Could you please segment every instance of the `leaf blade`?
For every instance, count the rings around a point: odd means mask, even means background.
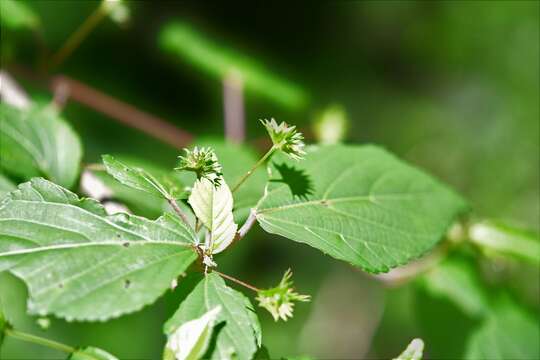
[[[0,105],[0,151],[2,155],[1,167],[8,173],[28,180],[32,177],[44,175],[49,179],[61,185],[69,188],[74,185],[78,175],[82,153],[82,147],[78,137],[69,125],[52,110],[45,108],[18,109],[4,103]]]
[[[192,247],[195,234],[170,214],[153,221],[125,214],[107,216],[104,210],[97,202],[87,199],[80,199],[74,194],[44,179],[34,179],[30,182],[22,184],[5,198],[0,206],[0,269],[7,269],[27,283],[30,295],[28,306],[30,312],[36,314],[52,313],[70,320],[103,320],[137,310],[154,301],[168,288],[172,280],[185,270],[197,257]]]
[[[169,334],[180,325],[195,318],[200,316],[217,305],[222,306],[222,310],[216,321],[216,328],[222,325],[221,329],[216,329],[215,346],[208,355],[213,359],[229,359],[234,352],[239,360],[251,359],[261,344],[261,333],[260,326],[250,301],[241,293],[228,287],[220,276],[214,273],[210,273],[204,277],[182,303],[177,311],[164,325],[164,333]]]
[[[405,164],[387,152],[374,146],[356,146],[337,145],[311,149],[305,160],[293,165],[311,176],[309,183],[313,188],[309,195],[298,197],[292,196],[288,186],[275,178],[268,183],[266,191],[257,208],[257,219],[264,230],[314,247],[338,259],[343,260],[370,272],[384,272],[395,266],[402,265],[422,255],[440,240],[455,217],[466,209],[466,204],[460,197],[422,172]]]
[[[167,199],[172,197],[162,184],[153,176],[142,168],[134,167],[129,166],[122,162],[117,160],[111,155],[103,155],[102,159],[108,173],[121,183],[131,188],[151,194],[158,197],[162,197]]]

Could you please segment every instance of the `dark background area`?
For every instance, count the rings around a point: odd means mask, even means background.
[[[166,23],[180,18],[209,39],[264,64],[265,68],[303,89],[310,99],[306,106],[291,110],[256,94],[246,93],[247,142],[256,146],[265,134],[257,119],[270,117],[296,124],[310,136],[315,115],[333,103],[345,108],[350,124],[346,143],[377,143],[441,179],[466,196],[479,216],[502,219],[539,231],[539,145],[539,39],[540,8],[538,1],[386,1],[273,3],[269,4],[154,1],[130,1],[131,21],[125,29],[106,19],[55,73],[67,75],[170,122],[200,138],[223,135],[222,83],[185,61],[159,49],[158,32]],[[389,358],[396,355],[412,337],[424,336],[429,358],[461,356],[467,331],[476,325],[447,304],[440,304],[413,284],[390,289],[364,274],[306,247],[256,230],[223,261],[222,268],[256,284],[269,285],[275,283],[287,267],[292,266],[299,291],[315,296],[311,305],[298,304],[295,318],[286,323],[274,323],[269,315],[260,310],[264,341],[273,357],[305,354],[318,357],[336,354],[343,358]],[[138,313],[103,324],[71,324],[55,318],[45,335],[69,343],[98,345],[123,359],[158,358],[164,343],[160,325],[176,309],[180,294],[177,290]],[[85,151],[85,162],[98,162],[101,153],[126,154],[169,167],[174,166],[178,150],[77,103],[70,101],[62,113],[81,136]],[[58,49],[67,37],[99,3],[95,1],[69,1],[29,0],[29,4],[42,18],[44,42],[50,50]],[[538,270],[509,267],[493,286],[512,285],[515,296],[522,298],[530,310],[539,311]],[[2,41],[17,44],[2,50],[2,67],[16,65],[32,69],[36,66],[36,42],[32,35],[2,30]],[[34,319],[24,314],[25,286],[15,278],[1,273],[0,291],[6,294],[15,318],[22,328],[39,333]],[[58,358],[52,351],[8,340],[2,354],[7,358]],[[47,102],[51,95],[31,81],[19,79],[29,93]],[[435,326],[433,318],[445,313]]]

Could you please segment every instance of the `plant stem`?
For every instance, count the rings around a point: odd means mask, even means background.
[[[64,352],[71,353],[75,351],[75,348],[69,346],[58,342],[27,333],[8,328],[5,330],[5,334],[14,338],[24,341],[44,346]]]
[[[258,292],[261,290],[257,288],[256,287],[249,284],[231,276],[220,272],[214,269],[211,271],[214,272],[227,279],[238,284],[247,288],[253,291]]]
[[[272,146],[268,151],[258,162],[254,164],[250,170],[245,174],[240,179],[234,186],[231,191],[234,193],[252,174],[255,170],[256,169],[262,164],[276,151],[276,147]]]
[[[170,204],[173,209],[182,220],[188,227],[192,227],[191,226],[187,217],[182,210],[181,210],[176,201],[174,198],[167,198],[168,203]]]
[[[235,241],[242,239],[247,233],[251,228],[256,221],[256,211],[255,209],[251,209],[249,215],[247,219],[238,231],[235,238]]]
[[[57,67],[67,59],[80,45],[83,41],[101,21],[106,16],[106,12],[104,11],[103,6],[99,5],[98,8],[93,11],[80,26],[66,41],[60,50],[53,55],[45,69],[49,71]]]
[[[243,86],[243,82],[241,76],[237,72],[232,71],[223,78],[223,100],[225,133],[226,139],[239,143],[243,142],[245,137],[245,122],[244,109]]]

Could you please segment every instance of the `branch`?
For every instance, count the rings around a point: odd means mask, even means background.
[[[234,72],[232,72],[223,79],[223,97],[225,138],[237,143],[242,143],[245,138],[245,118],[244,111],[243,84],[240,75]]]
[[[185,147],[192,142],[193,136],[189,133],[162,119],[154,115],[145,112],[135,107],[76,80],[66,76],[60,75],[52,77],[41,77],[19,66],[13,66],[9,68],[13,74],[30,81],[40,86],[48,88],[54,94],[56,89],[60,86],[69,89],[69,97],[75,101],[106,115],[115,120],[124,124],[142,131],[155,138],[176,148],[180,148]]]
[[[256,292],[258,292],[261,290],[256,287],[240,280],[231,276],[220,272],[214,269],[211,271],[214,272],[226,279],[227,279],[238,284]]]

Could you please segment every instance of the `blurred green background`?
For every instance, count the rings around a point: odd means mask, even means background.
[[[242,57],[245,64],[255,63],[258,71],[283,79],[294,95],[269,81],[263,90],[246,86],[245,100],[248,144],[261,153],[261,140],[265,134],[257,119],[273,117],[299,126],[315,142],[312,129],[316,117],[334,103],[344,108],[349,121],[346,143],[377,143],[431,173],[466,196],[479,216],[506,220],[538,232],[540,228],[539,172],[540,156],[539,101],[540,3],[536,1],[380,1],[252,4],[155,1],[127,1],[131,14],[130,22],[121,26],[105,18],[66,62],[52,72],[71,77],[166,120],[193,134],[196,139],[223,136],[223,101],[221,80],[193,58],[179,56],[160,46],[160,30],[174,20],[221,50]],[[425,339],[427,358],[459,358],[463,353],[468,333],[479,323],[447,300],[434,296],[419,280],[391,289],[377,280],[305,246],[256,230],[220,261],[220,269],[263,287],[276,283],[287,266],[293,269],[298,290],[313,295],[313,303],[297,305],[295,317],[287,323],[274,323],[269,314],[259,310],[264,342],[273,358],[305,354],[317,358],[392,358],[415,336]],[[42,331],[25,311],[25,284],[4,272],[0,276],[0,295],[9,320],[21,329],[72,344],[99,346],[123,359],[159,359],[165,341],[160,325],[173,313],[182,295],[178,289],[140,312],[105,323],[68,323],[52,317],[50,329]],[[62,113],[83,139],[85,163],[98,162],[101,153],[121,154],[144,159],[158,166],[173,167],[179,150],[84,106],[69,101]],[[22,68],[37,72],[41,45],[54,52],[98,5],[99,1],[31,0],[25,2],[42,19],[39,34],[2,28],[2,68]],[[496,259],[471,260],[469,254],[459,254],[488,283],[490,292],[506,287],[512,297],[519,299],[527,311],[539,315],[539,268]],[[1,359],[61,359],[60,353],[8,339],[0,352]],[[51,94],[15,72],[14,77],[39,101],[50,101]],[[265,95],[265,91],[282,93],[286,101]]]

